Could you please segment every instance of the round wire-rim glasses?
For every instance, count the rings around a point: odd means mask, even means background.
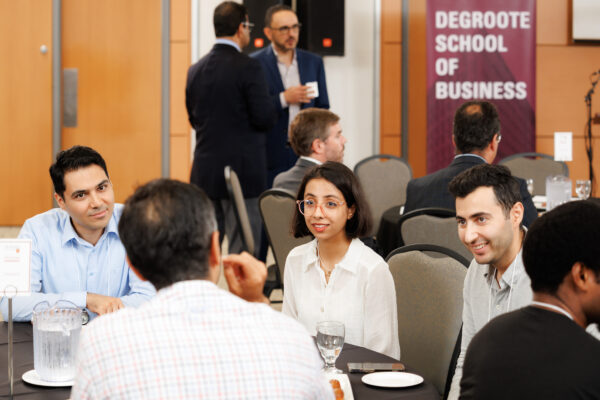
[[[301,214],[305,216],[311,216],[316,210],[318,206],[323,214],[327,214],[327,212],[335,212],[341,206],[346,203],[343,201],[328,200],[321,204],[318,204],[316,201],[308,199],[309,200],[297,200],[298,208]]]

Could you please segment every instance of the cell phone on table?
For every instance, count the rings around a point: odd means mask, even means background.
[[[395,363],[374,363],[370,362],[360,363],[348,362],[348,369],[350,373],[368,373],[380,371],[405,371],[405,365],[399,362]]]

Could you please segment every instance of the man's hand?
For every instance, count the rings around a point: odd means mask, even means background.
[[[121,299],[117,298],[88,292],[86,299],[86,307],[91,311],[100,315],[110,313],[118,310],[125,307],[123,303],[122,303]]]
[[[250,302],[263,302],[269,304],[269,300],[263,295],[264,284],[267,276],[267,270],[266,265],[246,252],[239,254],[232,254],[223,258],[224,274],[230,290],[235,295]]]
[[[311,100],[308,95],[308,91],[309,87],[304,85],[299,85],[297,86],[291,87],[284,91],[284,97],[287,103],[290,104],[305,103],[309,103]]]

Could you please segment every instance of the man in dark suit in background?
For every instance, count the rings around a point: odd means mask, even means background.
[[[347,140],[343,135],[338,116],[331,111],[314,108],[309,108],[301,111],[294,119],[290,127],[290,144],[294,151],[299,157],[294,166],[290,169],[277,175],[274,180],[273,187],[287,190],[296,193],[306,172],[313,167],[328,161],[343,162],[345,144]]]
[[[271,185],[276,175],[291,168],[298,158],[288,145],[288,127],[300,109],[311,107],[329,109],[329,103],[323,62],[320,56],[296,48],[299,36],[300,26],[296,14],[286,5],[275,5],[267,10],[265,17],[265,25],[264,32],[272,45],[250,55],[255,59],[259,60],[266,74],[271,100],[278,113],[277,123],[268,138],[267,143],[268,185]],[[318,96],[305,84],[309,82],[317,82],[318,90]]]
[[[499,117],[495,106],[491,103],[483,101],[471,101],[463,104],[455,113],[452,138],[456,153],[454,160],[449,166],[421,178],[412,179],[407,186],[407,194],[404,213],[421,208],[432,207],[439,207],[455,210],[455,200],[448,190],[448,183],[461,172],[474,166],[486,163],[491,164],[495,159],[501,139]],[[525,210],[523,225],[528,227],[537,216],[537,210],[534,205],[525,181],[520,178],[516,178],[520,185],[520,192]]]
[[[241,53],[241,49],[249,44],[251,25],[245,6],[231,1],[225,1],[215,8],[213,21],[217,40],[212,50],[189,69],[186,90],[186,102],[190,123],[196,131],[197,141],[190,181],[203,189],[212,201],[215,209],[221,242],[225,231],[229,239],[229,252],[240,253],[242,245],[239,235],[232,235],[236,224],[224,179],[224,167],[229,164],[238,175],[245,198],[256,246],[260,243],[261,222],[258,207],[258,196],[267,189],[266,162],[266,134],[275,124],[275,114],[263,70],[259,62]]]

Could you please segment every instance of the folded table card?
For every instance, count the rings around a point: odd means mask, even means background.
[[[31,248],[32,244],[30,239],[0,239],[0,296],[25,296],[30,295],[31,289],[30,284],[31,266],[30,262],[31,258]]]

